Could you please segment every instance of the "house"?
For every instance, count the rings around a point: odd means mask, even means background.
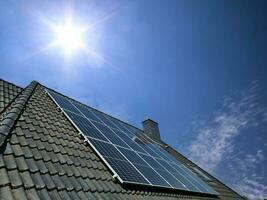
[[[133,141],[143,143],[149,141],[155,142],[154,146],[158,146],[164,152],[173,158],[184,167],[186,172],[194,174],[194,179],[199,181],[215,192],[208,193],[185,190],[175,189],[171,187],[158,187],[151,184],[127,184],[127,176],[122,178],[121,174],[126,172],[111,167],[111,162],[107,162],[105,155],[101,156],[101,149],[97,148],[87,136],[81,133],[81,129],[64,110],[59,104],[61,103],[53,98],[53,94],[73,102],[75,101],[56,92],[34,81],[29,84],[26,88],[22,88],[6,81],[0,79],[0,194],[0,200],[18,199],[22,200],[30,199],[34,200],[43,199],[151,199],[183,199],[212,200],[217,199],[232,200],[245,199],[211,175],[206,172],[167,144],[161,141],[157,124],[151,120],[144,121],[144,130],[140,130]],[[120,121],[119,123],[124,124],[130,129],[137,130],[137,128],[92,108],[87,107],[105,115],[108,118]],[[125,169],[131,177],[131,170]],[[80,105],[86,107],[78,102],[75,102]],[[167,182],[170,181],[162,176]],[[147,175],[140,173],[144,177]]]

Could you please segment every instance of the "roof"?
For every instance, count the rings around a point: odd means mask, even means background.
[[[220,193],[219,197],[198,196],[194,194],[185,193],[167,190],[123,185],[113,178],[112,174],[102,161],[95,153],[89,145],[78,133],[76,129],[60,110],[52,100],[45,92],[46,87],[34,81],[24,89],[0,79],[0,180],[0,199],[156,199],[201,199],[205,200],[222,199],[242,199],[242,197],[200,168],[195,164],[170,147],[167,148],[168,151],[192,170],[196,167],[209,177],[209,181],[205,180],[202,176],[198,176]]]

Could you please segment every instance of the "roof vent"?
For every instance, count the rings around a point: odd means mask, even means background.
[[[146,134],[152,139],[157,142],[161,142],[160,134],[159,130],[158,123],[150,119],[147,119],[142,122],[143,124],[144,133]]]

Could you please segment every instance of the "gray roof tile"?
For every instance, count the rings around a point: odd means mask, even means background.
[[[62,166],[64,170],[68,177],[69,176],[73,176],[75,174],[72,172],[72,168],[71,170],[70,165],[65,165],[67,164],[63,165]]]
[[[73,176],[72,176],[68,178],[68,181],[70,181],[74,188],[74,190],[78,191],[82,190],[82,188],[77,179],[78,178],[76,178]]]
[[[13,197],[13,190],[12,192],[9,186],[5,186],[7,187],[0,187],[0,196],[2,200],[15,200]]]
[[[26,189],[31,188],[35,186],[31,176],[29,172],[30,171],[23,171],[25,172],[20,172],[21,179],[23,183],[23,184]]]
[[[55,185],[57,188],[57,190],[63,190],[65,187],[65,185],[62,181],[62,177],[61,179],[62,176],[55,175],[50,177],[52,178],[52,179],[55,184]]]
[[[17,138],[18,140],[20,145],[23,146],[27,146],[28,144],[28,142],[26,140],[24,136],[23,137],[18,135],[18,132],[15,133],[19,136]],[[13,138],[13,137],[12,136],[12,138]]]
[[[44,150],[41,150],[40,153],[42,156],[43,161],[46,162],[51,161],[51,159],[49,155],[47,154],[49,153]]]
[[[49,172],[49,171],[46,166],[44,162],[42,160],[38,160],[37,162],[36,160],[36,165],[38,168],[41,174],[44,174]]]
[[[10,140],[10,143],[13,144],[18,144],[19,142],[18,138],[17,138],[16,134],[12,134],[12,136]]]
[[[69,193],[69,194],[72,200],[73,199],[79,199],[79,196],[78,196],[76,191],[72,191],[70,192]]]
[[[5,165],[3,158],[3,156],[4,155],[0,154],[0,168],[4,167]]]
[[[37,190],[37,192],[41,200],[52,200],[47,190],[45,189],[40,189],[42,190]]]
[[[0,186],[4,186],[10,183],[9,177],[5,168],[1,168],[0,171],[0,178],[1,182],[0,180]]]
[[[40,200],[40,199],[35,189],[36,188],[31,188],[33,189],[29,189],[26,191],[26,195],[28,200]]]
[[[65,190],[63,191],[59,191],[59,196],[60,194],[61,199],[66,200],[73,200],[71,198]]]
[[[20,145],[16,144],[17,145],[12,145],[12,149],[14,153],[14,154],[16,157],[24,155],[23,154],[23,152]]]
[[[35,172],[37,173],[31,173],[31,177],[35,186],[37,189],[41,189],[45,187],[46,186],[43,180],[42,181],[42,177],[41,177],[39,172]]]
[[[86,182],[84,178],[79,178],[78,181],[81,186],[82,186],[84,192],[85,191],[89,191],[90,189],[90,188]]]
[[[61,176],[62,175],[66,174],[66,173],[63,168],[62,166],[64,166],[59,163],[54,163],[54,166],[57,172],[57,174]]]
[[[8,133],[10,127],[5,124],[4,124],[0,126],[0,134],[4,136],[6,136]],[[1,123],[2,123],[2,122],[1,121]]]
[[[8,174],[10,180],[11,186],[12,188],[16,188],[22,186],[22,181],[20,177],[19,172],[16,170],[10,170],[9,169]]]
[[[85,181],[90,189],[91,190],[89,191],[96,192],[97,189],[93,181],[93,179],[85,179]]]
[[[35,160],[39,160],[43,158],[40,152],[40,151],[42,151],[37,148],[32,148],[31,151]]]
[[[35,172],[39,171],[39,169],[36,164],[35,160],[33,158],[29,158],[24,160],[26,161],[28,168],[29,166],[29,169],[31,173],[35,173]]]
[[[13,153],[10,143],[7,143],[4,153],[5,155],[9,155]]]
[[[7,169],[10,170],[17,168],[17,164],[16,163],[13,155],[12,154],[10,155],[4,155],[3,159],[4,157],[4,162]]]
[[[56,168],[56,163],[48,162],[46,162],[46,166],[49,171],[50,174],[53,175],[58,173],[57,169]]]
[[[56,200],[61,200],[61,198],[57,191],[55,190],[51,190],[53,191],[49,191],[49,196],[50,194],[51,199]]]
[[[50,174],[46,173],[48,174],[45,174],[41,175],[43,181],[47,189],[50,190],[54,189],[56,186],[52,179],[51,178]]]
[[[77,194],[79,197],[79,199],[84,200],[88,200],[88,198],[84,192],[82,191],[78,192]]]
[[[22,149],[23,153],[26,159],[27,158],[32,158],[33,156],[33,155],[29,147],[27,146],[23,146]]]
[[[62,180],[62,181],[65,185],[65,188],[69,191],[74,190],[74,187],[67,176],[61,176]]]
[[[2,146],[4,144],[6,136],[5,134],[0,133],[0,146]]]

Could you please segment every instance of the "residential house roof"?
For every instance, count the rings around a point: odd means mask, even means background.
[[[231,200],[243,199],[240,195],[212,176],[172,148],[163,143],[166,147],[166,150],[194,172],[204,181],[217,191],[221,195],[217,196],[206,196],[190,193],[153,188],[136,186],[136,187],[122,184],[112,177],[112,174],[104,162],[100,159],[87,142],[85,141],[72,124],[51,99],[45,91],[46,87],[34,81],[29,84],[25,89],[3,80],[0,80],[0,188],[0,199],[9,200],[18,199],[22,200],[31,199],[113,199],[151,199],[155,200],[160,199],[185,199],[208,200],[220,199]]]

